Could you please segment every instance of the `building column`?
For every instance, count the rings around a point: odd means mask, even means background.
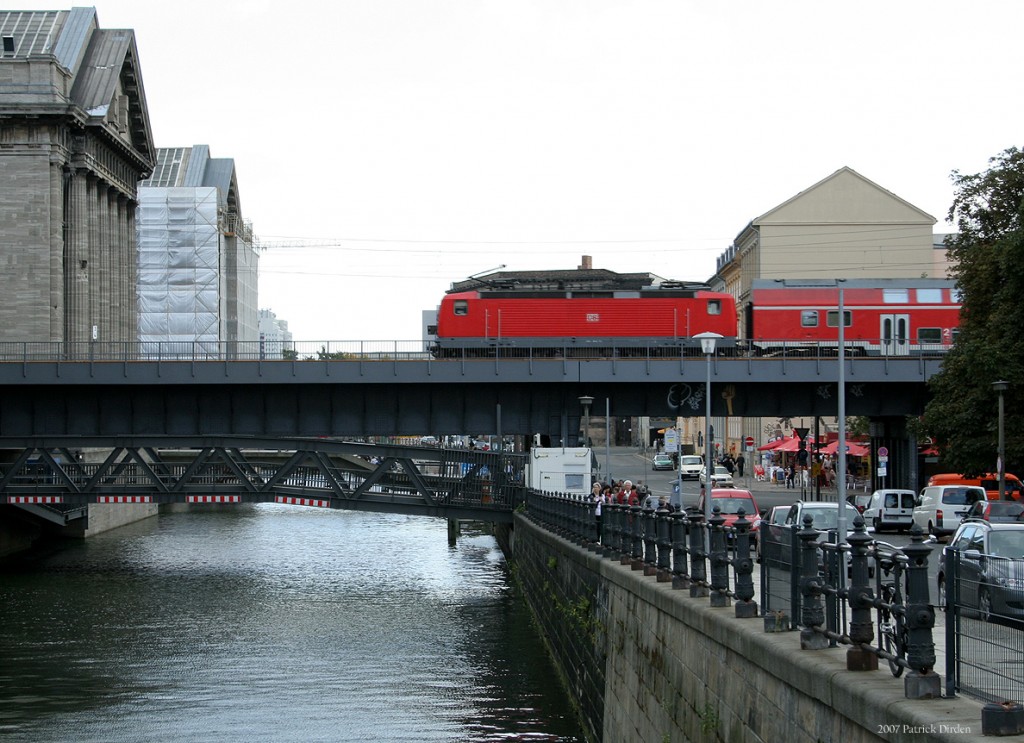
[[[89,257],[88,202],[88,174],[86,170],[72,167],[68,175],[67,186],[69,193],[69,219],[66,225],[66,257],[64,278],[65,282],[64,293],[66,301],[64,340],[69,343],[83,343],[89,339]]]
[[[49,313],[48,331],[46,341],[57,342],[64,340],[65,298],[64,294],[65,274],[65,246],[66,232],[65,223],[68,218],[65,191],[65,174],[63,163],[59,161],[51,161],[49,173],[50,179],[49,196],[50,200],[49,261],[49,271],[50,283],[48,307]]]

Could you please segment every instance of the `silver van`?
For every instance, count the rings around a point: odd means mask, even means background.
[[[865,523],[873,527],[876,533],[888,529],[902,532],[910,529],[914,522],[913,517],[916,499],[916,495],[913,490],[891,489],[883,489],[872,492],[862,513]]]
[[[913,521],[929,534],[937,536],[952,534],[958,527],[962,519],[975,502],[988,500],[986,492],[981,486],[950,485],[926,486],[917,501],[913,514]]]

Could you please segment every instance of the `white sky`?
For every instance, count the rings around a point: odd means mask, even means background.
[[[715,260],[749,221],[846,165],[932,215],[942,233],[951,197],[950,171],[977,172],[1006,147],[1022,146],[1019,43],[1024,13],[1021,0],[742,1],[636,0],[202,0],[96,0],[101,28],[134,28],[155,143],[159,148],[209,144],[212,156],[235,159],[244,215],[267,250],[261,256],[260,305],[288,321],[296,340],[418,339],[422,310],[434,308],[452,282],[506,263],[508,270],[575,268],[587,253],[598,267],[702,282],[715,272]],[[72,7],[30,0],[11,4],[19,10]]]

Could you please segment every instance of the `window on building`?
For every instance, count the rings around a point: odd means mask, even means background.
[[[468,302],[465,300],[455,300],[453,304],[453,309],[454,315],[459,316],[463,316],[468,315]]]
[[[3,36],[2,41],[3,55],[6,57],[15,55],[15,41],[13,36]]]
[[[909,289],[883,289],[883,302],[887,304],[905,304],[909,302]]]
[[[801,327],[818,327],[819,323],[819,313],[815,310],[801,310]]]
[[[839,317],[838,310],[831,310],[827,312],[826,323],[828,327],[838,327]],[[843,323],[844,327],[848,327],[852,326],[852,312],[848,310],[844,310],[843,313],[844,319]]]

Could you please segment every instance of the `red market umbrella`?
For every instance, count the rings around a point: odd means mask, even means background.
[[[867,456],[869,452],[868,447],[862,444],[848,440],[846,443],[847,449],[847,454],[851,456],[862,457]],[[839,442],[837,440],[830,443],[822,449],[822,453],[832,455],[837,455]]]
[[[787,440],[784,439],[777,439],[757,448],[758,451],[774,450],[781,445]]]
[[[787,439],[779,446],[774,449],[775,451],[782,452],[795,452],[800,450],[801,441],[798,437],[794,437]],[[807,438],[805,447],[809,452],[812,447],[813,443],[813,438]]]

